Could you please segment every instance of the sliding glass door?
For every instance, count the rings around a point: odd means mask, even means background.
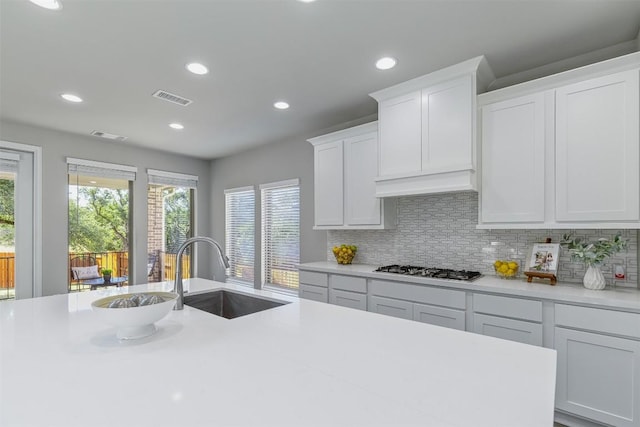
[[[32,146],[0,141],[0,300],[28,298],[42,295],[41,282],[40,183],[40,148]]]
[[[70,292],[93,289],[111,284],[122,286],[128,284],[130,270],[132,266],[130,261],[132,208],[130,198],[135,172],[128,170],[126,166],[108,164],[70,159],[69,168],[69,273],[68,280]],[[109,279],[104,278],[105,272],[109,272]]]

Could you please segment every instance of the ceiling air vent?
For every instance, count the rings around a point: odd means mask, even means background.
[[[159,90],[153,94],[153,98],[154,97],[170,102],[183,106],[187,106],[193,102],[193,101],[183,97],[161,90]]]
[[[91,135],[100,137],[112,140],[123,141],[127,139],[127,137],[108,133],[95,130],[91,132]]]

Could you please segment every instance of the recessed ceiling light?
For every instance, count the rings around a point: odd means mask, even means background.
[[[314,0],[299,0],[300,2],[309,3],[316,1]]]
[[[76,95],[66,93],[60,95],[62,98],[70,102],[77,103],[83,102],[83,99]]]
[[[282,101],[278,101],[273,104],[276,109],[284,110],[289,108],[291,106],[286,102]]]
[[[199,63],[190,63],[186,65],[187,70],[188,70],[193,73],[199,75],[203,75],[208,73],[209,72],[208,68],[204,65]]]
[[[168,125],[173,129],[180,130],[184,129],[184,126],[182,124],[178,123],[172,123]]]
[[[381,70],[387,70],[392,68],[397,64],[397,60],[395,58],[391,57],[384,57],[379,59],[376,63],[376,68],[377,68]]]
[[[62,6],[61,2],[58,0],[29,0],[33,3],[41,7],[51,10],[59,10],[63,7]]]

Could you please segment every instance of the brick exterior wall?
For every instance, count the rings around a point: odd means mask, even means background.
[[[149,277],[149,282],[154,282],[161,281],[159,252],[163,250],[163,241],[164,237],[163,232],[163,193],[162,186],[153,186],[149,186],[147,203],[148,209],[148,254],[154,254],[157,260]]]

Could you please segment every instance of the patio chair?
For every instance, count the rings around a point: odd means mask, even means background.
[[[91,256],[79,256],[71,259],[69,263],[70,267],[70,286],[76,285],[79,290],[83,286],[82,282],[84,280],[94,278],[99,278],[100,276],[101,267],[97,263],[95,257]]]
[[[154,271],[155,266],[157,262],[158,257],[157,255],[153,253],[149,253],[148,256],[147,269],[148,277],[152,276]]]

